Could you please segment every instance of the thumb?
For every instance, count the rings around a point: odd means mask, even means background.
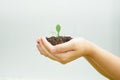
[[[74,50],[74,46],[72,40],[69,41],[61,44],[59,44],[54,46],[54,53],[61,53],[65,52],[72,51]]]

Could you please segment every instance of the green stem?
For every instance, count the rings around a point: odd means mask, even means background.
[[[61,32],[58,32],[58,38],[60,33]]]

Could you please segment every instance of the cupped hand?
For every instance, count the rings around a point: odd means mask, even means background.
[[[67,42],[60,44],[54,46],[49,43],[46,39],[47,38],[42,37],[38,39],[37,42],[37,47],[40,53],[45,56],[49,58],[57,61],[63,64],[67,63],[76,59],[82,56],[84,56],[88,55],[88,51],[90,47],[89,45],[89,41],[85,40],[85,39],[80,37],[78,38],[74,38]]]

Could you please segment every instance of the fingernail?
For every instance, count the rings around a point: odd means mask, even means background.
[[[41,44],[39,43],[41,42],[37,41],[38,44]]]

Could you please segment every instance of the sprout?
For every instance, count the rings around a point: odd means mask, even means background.
[[[60,34],[61,26],[58,24],[56,26],[57,35],[59,38]]]

